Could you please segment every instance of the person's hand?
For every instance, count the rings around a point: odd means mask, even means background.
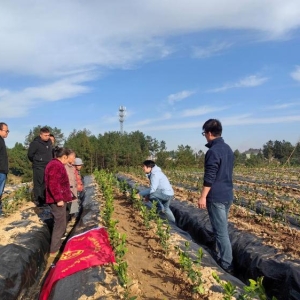
[[[63,207],[64,205],[64,201],[62,200],[60,201],[59,201],[56,203],[58,207]]]
[[[144,201],[147,202],[149,201],[149,195],[147,195],[144,197]]]
[[[198,207],[201,209],[205,209],[206,207],[206,197],[200,197],[198,201]]]

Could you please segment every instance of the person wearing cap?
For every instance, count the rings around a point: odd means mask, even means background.
[[[70,149],[70,153],[68,156],[68,160],[65,166],[68,176],[70,185],[70,189],[73,197],[72,201],[68,207],[67,206],[67,210],[69,213],[68,220],[70,220],[74,214],[78,214],[79,208],[77,196],[77,184],[76,180],[74,163],[76,155],[75,151],[74,151]]]
[[[79,207],[79,211],[77,215],[77,221],[80,216],[82,211],[82,205],[84,198],[84,192],[85,194],[84,187],[82,177],[80,173],[81,168],[82,170],[83,162],[81,158],[75,158],[75,160],[73,164],[75,170],[75,174],[77,187],[77,196]]]
[[[75,174],[77,186],[78,198],[80,200],[82,199],[84,191],[84,187],[81,174],[80,173],[81,168],[82,170],[83,162],[81,158],[75,158],[75,160],[73,164],[75,168]]]

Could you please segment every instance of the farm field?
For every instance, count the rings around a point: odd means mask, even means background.
[[[229,221],[233,223],[237,228],[253,233],[262,239],[266,245],[276,247],[278,251],[291,258],[300,259],[300,184],[299,179],[300,169],[295,168],[277,169],[245,169],[235,170],[234,176],[234,190],[235,200],[230,212]],[[183,201],[187,201],[197,207],[197,202],[202,183],[203,172],[169,171],[164,171],[172,183],[175,190],[175,198]],[[148,180],[139,169],[122,173],[141,184],[148,186]]]
[[[126,249],[124,259],[128,265],[126,273],[128,277],[128,289],[123,288],[117,283],[118,273],[111,265],[107,265],[100,269],[99,274],[105,274],[105,280],[96,282],[86,282],[94,286],[94,292],[87,294],[78,292],[82,287],[71,286],[70,292],[77,290],[77,297],[71,299],[89,300],[106,299],[211,299],[223,299],[222,287],[213,279],[212,274],[213,270],[224,280],[224,276],[218,267],[212,265],[208,266],[204,264],[201,268],[203,279],[203,295],[192,292],[193,285],[188,279],[186,273],[180,270],[178,250],[174,247],[186,241],[183,237],[175,233],[169,238],[170,250],[167,256],[164,248],[160,243],[154,224],[150,224],[150,228],[146,227],[142,218],[135,210],[130,200],[118,188],[114,188],[112,193],[114,204],[112,219],[116,220],[116,228],[121,236],[126,234]],[[24,213],[29,214],[27,221],[33,222],[34,228],[44,227],[43,223],[38,216],[38,211],[33,203],[27,199],[23,199],[2,221],[0,227],[0,237],[2,247],[8,244],[20,244],[20,237],[24,234],[34,234],[33,228],[29,226],[23,226],[8,230],[12,225],[24,219]],[[104,220],[105,202],[106,192],[93,180],[88,186],[89,189],[93,188],[93,207],[98,205],[100,212],[95,226],[104,226]],[[38,300],[39,291],[42,286],[42,282],[52,263],[60,258],[48,257],[42,277],[37,278],[34,288],[31,292],[21,297],[10,297],[9,300]],[[61,299],[60,286],[59,284],[55,292],[49,299]],[[66,286],[70,289],[70,281],[66,279],[60,284],[67,295]],[[242,283],[232,277],[232,281],[238,286]],[[73,223],[69,223],[67,233],[71,232]],[[116,255],[120,252],[120,246],[115,249]],[[78,278],[84,278],[86,273],[82,273]],[[15,197],[12,193],[7,198]],[[48,250],[43,248],[43,252]],[[5,290],[10,289],[6,286]]]
[[[158,225],[145,225],[145,221],[135,208],[129,194],[114,187],[112,194],[114,206],[111,217],[115,220],[115,226],[119,233],[126,236],[126,251],[124,251],[124,259],[127,265],[128,287],[125,291],[119,286],[109,287],[110,283],[116,282],[117,272],[110,266],[105,266],[106,283],[100,282],[95,287],[94,295],[81,295],[80,300],[96,300],[105,295],[106,299],[223,299],[224,293],[221,286],[212,276],[213,271],[218,273],[221,279],[231,282],[240,288],[242,283],[238,279],[220,272],[220,268],[212,261],[204,261],[200,268],[203,280],[197,286],[205,291],[201,294],[192,292],[195,285],[191,283],[187,273],[183,271],[179,259],[178,244],[184,244],[184,238],[173,231],[168,240],[169,246],[168,255],[158,232]],[[267,170],[260,170],[250,171],[246,169],[235,173],[234,185],[236,198],[231,210],[229,221],[241,231],[253,234],[262,240],[264,244],[276,248],[279,256],[283,256],[292,261],[299,262],[299,186],[297,174],[297,170],[291,169],[267,174]],[[177,171],[175,172],[166,172],[175,188],[175,198],[181,202],[195,207],[195,214],[199,211],[197,207],[198,189],[202,181],[202,173],[193,171],[189,172]],[[22,211],[31,212],[31,218],[36,218],[34,205],[30,202],[20,203],[18,205],[18,211],[6,217],[1,229],[3,234],[13,243],[20,233],[14,231],[12,236],[8,236],[5,228],[12,222],[22,219]],[[107,195],[96,178],[94,197],[100,208],[101,215],[99,225],[105,225],[105,217],[104,213],[107,209],[104,205]],[[140,169],[121,172],[126,178],[130,178],[139,185],[148,186],[148,181]],[[290,179],[288,174],[294,174]],[[191,249],[186,251],[192,253]],[[165,232],[169,231],[164,227]],[[282,207],[286,202],[286,207]]]

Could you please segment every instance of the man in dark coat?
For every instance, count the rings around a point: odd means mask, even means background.
[[[234,154],[230,147],[226,144],[221,136],[222,132],[222,126],[220,121],[216,119],[210,119],[204,122],[202,135],[206,138],[207,142],[206,147],[210,148],[205,155],[205,168],[202,192],[198,202],[198,207],[202,209],[207,208],[214,235],[216,240],[216,247],[219,252],[215,251],[214,254],[220,266],[227,272],[231,274],[234,273],[232,261],[232,248],[228,231],[228,216],[230,207],[233,202],[233,174]]]
[[[7,177],[8,171],[8,159],[6,147],[4,139],[7,137],[9,132],[7,124],[3,122],[0,122],[0,217],[3,216],[2,208],[2,204],[1,200],[5,185]]]
[[[33,140],[30,144],[28,151],[28,159],[32,162],[33,174],[33,186],[34,202],[39,206],[43,206],[45,203],[45,191],[44,174],[46,166],[51,160],[53,156],[52,147],[52,143],[50,139],[50,132],[48,128],[44,127],[40,129],[40,135]]]

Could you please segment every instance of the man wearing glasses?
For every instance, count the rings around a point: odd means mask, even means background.
[[[213,253],[219,265],[227,272],[234,275],[234,272],[232,262],[232,248],[229,237],[228,230],[228,217],[229,209],[233,201],[233,183],[232,176],[233,172],[234,154],[230,147],[226,144],[221,136],[222,132],[222,126],[220,121],[216,119],[210,119],[204,122],[202,135],[206,137],[207,143],[205,146],[209,148],[205,155],[205,163],[204,180],[201,195],[198,201],[198,206],[201,210],[207,208],[209,217],[212,227],[216,242],[216,248]]]
[[[8,159],[6,147],[4,139],[7,137],[9,132],[7,124],[3,122],[0,122],[0,219],[3,215],[2,206],[2,202],[1,200],[5,185],[7,177],[8,171]]]
[[[30,143],[27,155],[29,159],[32,163],[33,173],[33,187],[34,201],[37,206],[41,207],[45,205],[45,189],[44,174],[46,166],[51,160],[53,157],[52,147],[52,143],[50,139],[50,130],[46,127],[42,127],[40,130],[40,135],[37,137]]]

